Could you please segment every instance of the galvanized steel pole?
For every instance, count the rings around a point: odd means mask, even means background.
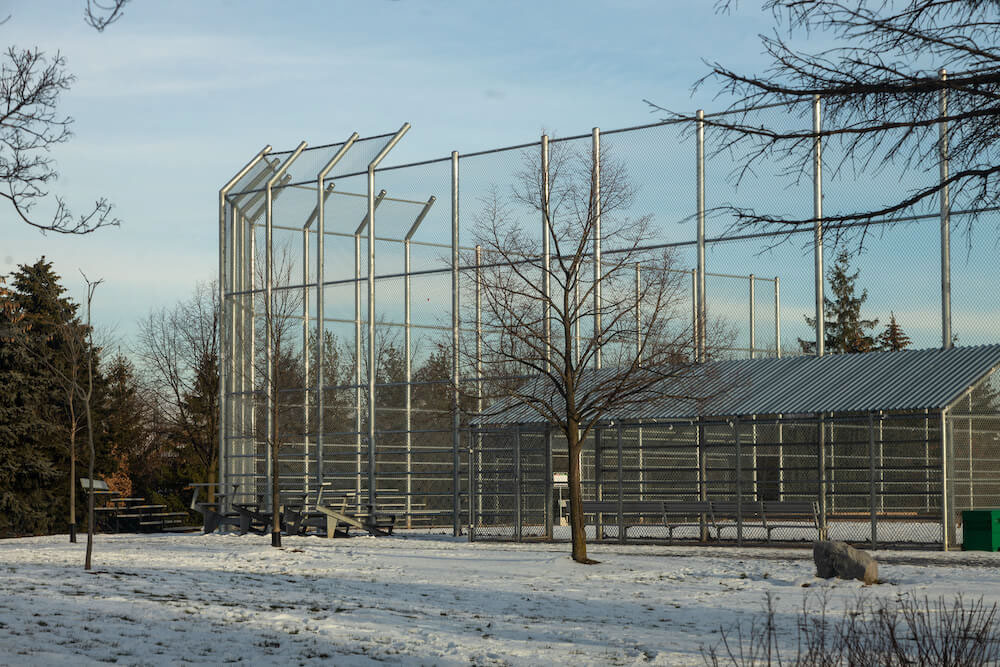
[[[405,134],[411,126],[405,122],[400,129],[369,164],[367,171],[367,242],[367,287],[368,301],[367,305],[368,319],[367,325],[368,375],[367,391],[368,397],[368,496],[369,511],[374,514],[377,508],[376,469],[376,404],[375,383],[376,367],[375,286],[375,243],[376,239],[375,228],[375,180],[374,171],[379,164]]]
[[[226,301],[226,278],[225,271],[227,255],[226,251],[227,195],[236,184],[271,150],[271,146],[267,145],[221,188],[219,194],[219,237],[218,294],[220,313]],[[229,389],[224,380],[222,370],[226,364],[233,362],[224,358],[225,322],[222,316],[219,320],[220,356],[220,377],[218,401],[220,411],[218,437],[218,467],[219,481],[222,482],[225,475],[225,468],[228,451],[226,427],[227,414],[225,408],[226,395]]]
[[[303,348],[302,358],[303,364],[303,389],[302,394],[303,406],[303,426],[302,430],[303,442],[303,492],[309,494],[309,465],[310,461],[309,448],[309,426],[310,422],[309,407],[309,391],[310,365],[309,342],[309,322],[310,316],[309,297],[309,228],[304,228],[302,232],[303,236],[303,253],[302,298],[303,320],[302,324]]]
[[[225,356],[228,362],[219,365],[219,376],[220,384],[225,383],[227,399],[219,404],[219,421],[224,424],[227,438],[233,433],[235,406],[236,399],[231,396],[236,382],[236,297],[231,297],[219,303],[220,309],[220,318],[227,322],[227,336],[219,340],[219,349],[220,357]],[[225,263],[228,275],[227,283],[231,291],[235,291],[237,263],[237,250],[236,243],[238,220],[238,213],[233,206],[228,205],[228,240],[226,244],[228,258]],[[220,494],[227,486],[228,466],[223,465],[223,457],[219,454],[217,464],[219,468],[218,476]],[[231,441],[225,443],[225,451],[230,451]],[[219,443],[220,450],[224,447],[221,439]]]
[[[942,530],[943,550],[947,551],[950,545],[951,533],[951,506],[948,492],[949,476],[948,453],[947,420],[947,410],[942,410],[940,416],[940,440],[941,462],[942,502]]]
[[[361,306],[360,241],[360,230],[354,234],[354,289],[355,347],[355,455],[356,462],[355,481],[355,498],[358,510],[360,510],[361,498],[362,452],[362,381],[363,377],[362,368],[363,361],[362,354]]]
[[[482,310],[481,287],[482,283],[481,268],[481,245],[475,245],[475,259],[476,263],[475,276],[476,285],[475,294],[475,325],[476,329],[475,340],[475,364],[477,397],[476,402],[476,410],[477,416],[481,415],[483,410],[483,396],[482,389],[483,385],[482,346]],[[476,444],[476,462],[475,466],[477,471],[482,469],[482,435],[477,433]],[[472,512],[473,492],[474,492],[473,477],[471,473],[472,461],[470,456],[470,480],[469,493],[470,513]],[[480,494],[476,494],[477,512],[477,517],[482,517],[482,498]],[[470,540],[473,528],[470,521]]]
[[[265,355],[266,359],[265,382],[267,441],[271,450],[269,461],[277,459],[277,451],[279,444],[275,435],[280,425],[273,423],[272,411],[274,403],[278,398],[275,394],[274,350],[272,350],[273,332],[276,325],[274,320],[272,291],[273,285],[273,188],[290,166],[299,156],[307,144],[303,141],[267,182],[265,188]],[[280,481],[280,472],[273,464],[270,468],[270,482],[272,490]],[[271,506],[271,494],[265,494],[269,501],[265,504],[276,513],[279,509]]]
[[[368,510],[373,516],[376,511],[377,494],[376,485],[376,447],[375,443],[376,421],[376,400],[375,387],[377,364],[376,354],[375,301],[375,198],[374,167],[369,166],[367,181],[367,200],[368,204],[367,225],[367,390],[367,466],[368,488]]]
[[[248,361],[250,374],[249,384],[252,392],[252,398],[249,411],[249,426],[250,450],[256,454],[257,440],[257,404],[259,400],[256,382],[257,365],[255,352],[257,339],[256,334],[256,279],[256,229],[251,219],[250,228],[249,253],[249,267],[250,305],[251,311],[249,320],[249,330],[250,348]],[[255,467],[253,473],[255,478],[257,474]],[[245,495],[250,489],[245,489]],[[249,471],[249,465],[245,470]]]
[[[405,420],[406,494],[405,504],[406,522],[407,529],[412,527],[412,390],[411,313],[411,279],[410,275],[411,267],[410,240],[408,236],[404,241],[404,351],[405,397],[404,414]]]
[[[814,168],[813,191],[814,215],[814,263],[816,355],[823,356],[825,341],[824,300],[823,235],[822,220],[822,144],[820,136],[821,128],[821,104],[819,95],[813,95],[813,123],[814,147],[813,164]]]
[[[950,193],[948,181],[949,177],[949,152],[947,92],[946,88],[942,88],[939,93],[940,114],[941,120],[939,124],[940,202],[941,273],[942,340],[942,348],[947,349],[952,348],[951,311],[950,247]],[[943,84],[947,78],[947,71],[942,68],[938,73]]]
[[[876,475],[875,454],[875,438],[873,416],[871,411],[868,411],[869,460],[869,503],[870,519],[871,547],[873,550],[877,548],[877,511],[875,475]]]
[[[602,237],[601,230],[602,200],[601,190],[600,143],[600,129],[596,127],[592,131],[592,158],[591,213],[593,223],[594,245],[594,266],[593,270],[594,288],[593,300],[594,304],[594,310],[593,323],[594,327],[595,369],[602,369],[602,324],[601,319],[603,274],[602,269],[601,246]],[[600,439],[599,429],[594,437]]]
[[[813,95],[814,170],[813,191],[814,215],[814,272],[816,355],[821,357],[824,353],[825,337],[824,304],[823,236],[822,219],[822,143],[820,135],[821,129],[821,103],[819,95]],[[826,477],[825,432],[823,413],[819,413],[817,425],[818,469],[818,488],[820,515],[820,530],[822,539],[826,539],[827,489]]]
[[[542,134],[540,143],[541,151],[541,198],[542,228],[541,232],[542,240],[542,255],[543,319],[544,353],[547,371],[550,367],[551,353],[551,282],[550,278],[551,262],[551,246],[550,242],[551,228],[549,201],[550,192],[549,171],[549,136]]]
[[[459,384],[460,379],[459,356],[460,299],[459,264],[460,235],[459,224],[459,152],[452,151],[452,194],[451,229],[451,260],[452,298],[451,309],[452,359],[451,380],[453,471],[453,533],[456,537],[461,534],[460,463],[460,439]]]
[[[317,317],[316,330],[317,360],[316,378],[317,430],[316,437],[317,459],[317,484],[322,488],[324,473],[324,412],[325,408],[324,393],[324,374],[325,356],[324,352],[325,316],[325,245],[325,199],[324,186],[325,180],[332,169],[344,156],[359,137],[355,131],[334,156],[317,175],[317,244],[316,251]]]
[[[706,361],[706,348],[707,338],[705,329],[707,321],[706,282],[705,267],[705,166],[704,143],[704,111],[699,109],[696,114],[697,121],[696,134],[696,177],[697,231],[697,271],[698,277],[697,292],[697,305],[698,309],[697,324],[697,347],[696,360],[700,362]]]
[[[743,503],[742,480],[742,454],[740,432],[740,420],[737,416],[733,422],[732,426],[734,435],[735,453],[735,473],[737,540],[737,545],[742,547],[743,539]]]

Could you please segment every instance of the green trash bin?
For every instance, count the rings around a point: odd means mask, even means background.
[[[1000,509],[989,509],[987,510],[966,510],[962,511],[963,529],[963,551],[974,550],[995,552],[1000,550]]]

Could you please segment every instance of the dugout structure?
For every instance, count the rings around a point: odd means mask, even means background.
[[[826,356],[727,360],[703,363],[684,387],[660,387],[663,395],[675,395],[607,415],[598,431],[585,443],[583,457],[583,499],[610,501],[729,501],[748,507],[762,500],[815,501],[819,509],[819,530],[799,521],[772,530],[772,540],[794,542],[825,537],[876,546],[914,544],[952,548],[962,543],[961,510],[1000,507],[1000,345]],[[470,527],[476,540],[570,539],[565,517],[567,453],[564,440],[526,406],[509,405],[476,422],[470,460]],[[637,519],[621,515],[587,515],[589,538],[623,542],[666,541],[668,532],[656,518]],[[725,535],[739,543],[768,539],[759,521],[746,519]],[[674,530],[674,540],[705,541],[705,532],[698,525]],[[685,391],[710,398],[697,401],[675,397]],[[599,381],[599,371],[590,374],[590,382]]]

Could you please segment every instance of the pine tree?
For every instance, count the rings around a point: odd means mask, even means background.
[[[910,346],[912,342],[902,329],[897,322],[893,313],[891,313],[890,321],[882,332],[878,337],[878,348],[882,350],[891,351],[897,351],[902,350]]]
[[[70,479],[71,461],[69,444],[74,426],[66,382],[73,375],[72,358],[82,361],[90,353],[85,343],[86,328],[77,318],[77,305],[67,298],[52,265],[43,257],[33,265],[21,265],[12,276],[11,289],[0,295],[8,335],[0,337],[0,535],[41,534],[65,529],[68,525],[71,485],[77,482]]]
[[[107,391],[104,404],[105,416],[103,438],[110,453],[112,474],[107,481],[111,489],[127,496],[143,494],[136,486],[132,472],[134,459],[142,457],[149,434],[148,408],[141,399],[134,367],[130,361],[119,353],[111,361],[106,369]]]
[[[846,250],[839,253],[834,265],[827,276],[833,298],[824,297],[824,344],[826,354],[869,352],[876,348],[876,341],[872,334],[879,321],[861,319],[861,308],[868,295],[865,289],[857,296],[855,284],[860,272],[849,273],[849,255]],[[808,354],[815,354],[815,342],[798,339],[802,351]],[[815,328],[815,318],[805,317],[808,326]]]

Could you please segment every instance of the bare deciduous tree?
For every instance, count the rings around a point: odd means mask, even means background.
[[[79,396],[82,402],[86,419],[89,452],[88,471],[88,478],[93,482],[96,455],[94,437],[93,419],[91,405],[94,388],[94,359],[93,330],[91,323],[91,316],[93,296],[98,286],[103,282],[102,280],[92,281],[83,274],[87,287],[86,307],[87,311],[85,329],[88,340],[87,351],[87,384],[85,389],[78,383],[77,387]],[[88,533],[84,569],[89,571],[92,567],[92,557],[95,525],[94,500],[94,494],[92,486],[88,495]]]
[[[72,119],[56,112],[60,95],[70,88],[76,78],[66,72],[66,61],[59,52],[50,57],[37,48],[23,49],[10,45],[0,67],[0,182],[3,186],[0,196],[8,200],[16,215],[24,222],[43,231],[73,234],[86,234],[106,226],[117,226],[121,222],[111,214],[113,206],[105,197],[98,198],[88,212],[75,216],[60,196],[55,197],[55,209],[50,218],[42,219],[35,216],[33,210],[36,204],[49,196],[49,184],[58,177],[51,151],[56,146],[70,140]],[[106,4],[95,0],[87,0],[84,15],[85,21],[100,32],[121,17],[128,0],[110,0]],[[0,24],[9,21],[9,15]]]
[[[695,85],[714,84],[734,99],[730,109],[758,108],[770,104],[789,105],[804,111],[816,95],[822,99],[824,125],[819,134],[765,126],[751,114],[707,117],[705,123],[722,131],[720,149],[739,156],[735,174],[739,179],[763,159],[780,161],[791,172],[810,169],[810,158],[817,136],[842,142],[843,158],[835,167],[874,177],[892,163],[907,172],[930,172],[934,185],[915,186],[884,204],[858,205],[856,209],[824,215],[824,225],[838,235],[852,229],[864,232],[874,219],[898,219],[913,213],[916,208],[938,204],[937,195],[946,184],[966,209],[987,209],[1000,203],[1000,9],[996,2],[921,0],[881,1],[849,0],[768,0],[763,7],[774,15],[777,25],[772,36],[760,36],[771,66],[762,73],[745,74],[718,63],[711,64],[711,72]],[[738,225],[777,225],[789,231],[813,223],[813,219],[797,219],[766,211],[736,209]],[[939,125],[948,122],[950,173],[941,183],[936,177],[939,163]],[[834,46],[810,52],[803,42],[818,37],[833,38]],[[663,110],[673,119],[693,120],[692,116]],[[947,112],[941,114],[940,93],[947,93]],[[725,10],[736,2],[724,0],[718,4]],[[974,215],[966,219],[971,226],[978,217]],[[938,70],[947,69],[946,78]]]
[[[296,424],[301,424],[301,407],[286,404],[283,395],[288,389],[304,387],[304,378],[292,377],[298,364],[293,349],[293,343],[300,328],[303,296],[300,289],[272,289],[270,299],[263,295],[263,310],[256,315],[261,325],[258,330],[263,339],[258,360],[258,374],[265,383],[263,394],[271,397],[264,438],[270,453],[271,471],[272,546],[281,547],[280,494],[280,452],[283,442],[283,432],[291,429]],[[272,259],[272,285],[283,286],[293,284],[293,253],[288,245],[277,249],[277,258]],[[266,260],[256,262],[258,272],[257,285],[266,285]],[[307,400],[303,390],[302,401]]]
[[[488,397],[497,399],[482,419],[503,421],[504,410],[525,405],[565,436],[569,453],[568,473],[573,560],[592,564],[587,555],[581,489],[581,452],[585,439],[618,410],[663,396],[664,379],[684,377],[693,370],[692,333],[687,310],[680,307],[686,293],[679,281],[689,273],[678,271],[670,250],[650,249],[652,216],[629,217],[636,196],[624,165],[603,152],[596,170],[593,155],[554,141],[551,145],[548,175],[529,159],[509,194],[495,190],[483,200],[472,235],[482,248],[481,267],[475,274],[482,297],[482,372]],[[606,253],[595,276],[593,258],[598,227]],[[539,233],[545,221],[551,247],[550,259],[540,254]],[[467,255],[464,263],[475,265],[475,256]],[[603,293],[597,303],[594,297],[598,288]],[[643,268],[636,282],[636,264]]]
[[[191,298],[171,308],[153,312],[139,324],[138,356],[145,372],[149,390],[159,408],[157,424],[161,434],[190,451],[201,468],[201,478],[207,482],[214,482],[217,473],[218,451],[218,328],[219,317],[218,292],[214,283],[197,285]],[[214,500],[214,488],[209,486],[209,503]]]

